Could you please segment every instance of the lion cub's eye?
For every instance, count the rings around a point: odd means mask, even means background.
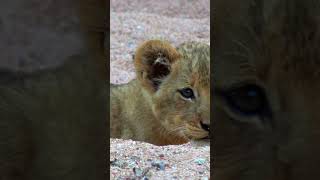
[[[227,91],[225,94],[227,102],[232,109],[245,115],[255,115],[263,113],[267,105],[267,102],[265,94],[262,88],[259,87],[255,85],[247,85]]]
[[[189,99],[194,99],[195,98],[193,90],[190,88],[182,88],[184,89],[179,89],[178,91],[184,98]]]

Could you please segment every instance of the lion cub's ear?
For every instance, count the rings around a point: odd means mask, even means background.
[[[174,62],[180,58],[180,55],[176,49],[167,42],[158,40],[150,40],[143,43],[137,50],[134,56],[134,61],[136,70],[137,78],[141,83],[143,87],[147,89],[149,92],[153,93],[158,89],[162,79],[168,75],[171,71],[171,67]]]

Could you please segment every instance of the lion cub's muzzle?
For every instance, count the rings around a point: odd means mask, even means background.
[[[185,132],[188,138],[196,140],[195,139],[201,140],[199,139],[209,139],[210,129],[210,124],[208,124],[202,121],[200,121],[198,125],[192,124],[186,124],[186,129],[187,131]]]

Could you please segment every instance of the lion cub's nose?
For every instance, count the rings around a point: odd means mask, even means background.
[[[210,124],[207,124],[201,121],[200,122],[201,128],[205,130],[206,131],[210,132]]]

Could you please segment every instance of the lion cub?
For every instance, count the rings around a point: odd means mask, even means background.
[[[111,137],[129,139],[148,142],[157,145],[181,144],[187,142],[192,139],[201,139],[209,137],[210,115],[210,49],[209,45],[193,42],[185,43],[181,45],[176,49],[166,41],[155,40],[151,40],[143,43],[137,50],[135,54],[134,62],[137,78],[126,84],[111,87],[111,113],[110,117]]]

